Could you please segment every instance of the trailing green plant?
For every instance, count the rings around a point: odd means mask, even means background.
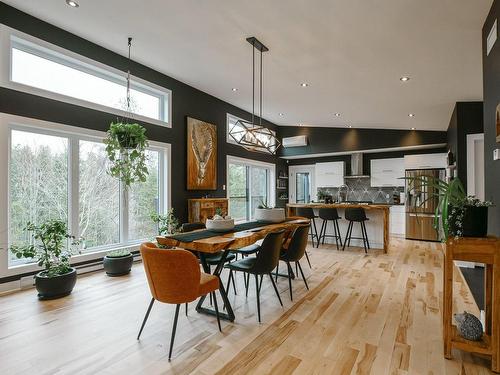
[[[125,257],[131,255],[131,253],[129,250],[123,249],[119,249],[111,251],[105,255],[109,258],[118,258]]]
[[[31,240],[29,244],[21,245],[12,245],[9,250],[18,258],[36,259],[37,265],[44,268],[42,276],[52,277],[68,273],[71,269],[70,260],[74,247],[80,244],[80,240],[76,240],[74,236],[68,234],[66,223],[59,220],[50,220],[40,225],[36,225],[29,221],[24,229],[31,234]],[[72,240],[68,246],[68,239]]]
[[[215,210],[215,215],[224,216],[224,213],[222,208],[221,207],[217,207]]]
[[[439,232],[442,227],[442,234],[441,238],[444,242],[449,236],[460,236],[466,207],[471,206],[490,206],[493,204],[488,201],[483,201],[471,196],[467,197],[464,187],[459,178],[455,178],[448,182],[432,176],[420,176],[418,177],[403,177],[408,183],[408,187],[407,192],[418,191],[418,189],[435,192],[419,203],[418,206],[415,201],[415,207],[424,206],[429,200],[438,198],[438,203],[435,210],[433,226],[435,230]],[[455,230],[452,232],[449,227],[453,222]]]
[[[112,176],[121,180],[127,187],[136,182],[145,182],[148,174],[146,151],[148,145],[148,141],[146,135],[146,129],[142,126],[136,123],[126,123],[119,122],[115,123],[111,123],[109,130],[107,132],[107,138],[103,141],[106,145],[106,152],[111,164],[108,173]]]
[[[180,231],[180,225],[178,220],[174,214],[174,208],[168,210],[167,214],[162,215],[155,213],[151,214],[152,221],[158,224],[158,231],[159,235],[169,235],[177,233]]]

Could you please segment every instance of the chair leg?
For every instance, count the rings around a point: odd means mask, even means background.
[[[276,283],[278,279],[279,267],[279,260],[278,263],[276,267],[276,271],[275,275],[276,281]]]
[[[367,235],[366,237],[365,229],[363,223],[364,222],[359,223],[361,224],[361,228],[363,243],[364,248],[365,252],[366,254],[367,252],[367,245],[366,241]]]
[[[344,246],[343,245],[342,242],[342,238],[338,222],[338,220],[336,220],[335,223],[337,230],[338,235],[338,239],[340,243],[340,247]]]
[[[152,298],[149,305],[143,321],[139,332],[137,338],[138,341],[139,339],[144,327],[146,322],[148,318],[154,302],[155,301],[154,298]]]
[[[306,259],[310,268],[311,270],[312,268],[311,263],[307,252],[306,250],[305,253]]]
[[[244,274],[244,277],[246,277],[246,292],[245,296],[248,297],[248,293],[249,285],[250,274],[246,273],[248,274]]]
[[[271,280],[273,287],[278,298],[281,306],[283,307],[283,304],[278,290],[271,273],[269,273],[269,276]]]
[[[219,313],[217,301],[216,297],[216,293],[214,292],[211,293],[213,298],[215,310],[216,311],[216,315],[219,331],[222,332],[221,326]]]
[[[346,246],[350,247],[351,246],[350,244],[352,236],[353,227],[354,223],[352,222],[350,222],[350,230],[349,234],[348,245]]]
[[[263,275],[261,275],[259,286],[259,294],[262,286],[263,276]]]
[[[296,271],[295,273],[297,276],[299,271],[298,270],[297,264],[295,264],[295,267]]]
[[[325,243],[326,236],[328,224],[328,220],[324,220],[324,224],[325,224],[323,232],[322,241],[323,246]]]
[[[317,246],[315,247],[319,247],[319,242],[317,229],[315,219],[313,219],[315,218],[311,219],[313,224],[314,231],[317,243]],[[313,242],[313,246],[314,248],[314,244]]]
[[[366,227],[365,222],[361,222],[363,223],[364,230],[366,235],[367,246],[369,250],[370,248],[370,246],[368,237]]]
[[[233,274],[233,270],[231,269],[229,273],[228,279],[227,282],[226,289],[224,289],[228,292],[226,293],[229,293],[230,287],[231,277],[232,279]],[[211,301],[212,300],[212,296],[210,296]]]
[[[350,244],[350,232],[352,228],[352,222],[350,221],[348,225],[348,228],[346,234],[346,238],[345,238],[342,250],[344,251],[349,239],[349,246]]]
[[[233,285],[233,289],[236,296],[237,294],[235,283],[235,278],[234,274],[229,275],[231,276],[231,280]],[[228,290],[227,288],[226,290]]]
[[[305,277],[301,266],[299,261],[297,261],[296,264],[297,264],[299,269],[304,282],[307,290],[309,290],[309,288]]]
[[[168,359],[170,362],[171,358],[173,347],[175,336],[177,325],[178,317],[180,306],[180,304],[177,304],[176,307],[175,315],[174,319],[173,328],[171,336],[170,346],[169,351],[169,355]]]
[[[185,315],[188,316],[188,303],[185,303]]]
[[[258,317],[258,322],[261,323],[260,305],[260,301],[259,284],[258,276],[259,275],[255,274],[255,281],[257,305]]]
[[[337,222],[335,219],[333,222],[333,227],[335,239],[336,245],[337,250],[339,250],[339,242],[338,244],[339,233],[338,233],[336,224]]]
[[[289,262],[287,262],[288,274],[289,288],[290,298],[292,302],[293,300],[292,281],[291,275],[292,271],[291,266]]]
[[[323,233],[324,231],[325,221],[324,219],[321,225],[320,232],[318,240],[318,246],[319,248],[319,243],[322,239],[323,237],[323,240],[324,241]],[[323,243],[325,242],[322,243],[325,244]]]

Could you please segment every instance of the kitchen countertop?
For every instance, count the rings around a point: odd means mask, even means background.
[[[390,208],[391,204],[373,204],[339,203],[311,203],[303,204],[297,203],[295,204],[286,204],[287,208],[302,208],[300,207],[309,208],[358,208],[358,207],[367,209],[368,210],[387,210]]]

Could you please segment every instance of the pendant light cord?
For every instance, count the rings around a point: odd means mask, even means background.
[[[255,110],[255,40],[252,44],[253,48],[252,49],[252,125],[254,124]]]
[[[259,84],[260,92],[260,103],[259,107],[260,109],[259,122],[259,126],[262,126],[262,103],[263,103],[262,99],[262,95],[263,89],[262,91],[263,75],[262,69],[263,67],[263,56],[262,47],[260,50],[260,86]]]

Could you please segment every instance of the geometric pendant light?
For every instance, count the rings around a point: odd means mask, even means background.
[[[246,39],[252,46],[252,121],[239,120],[229,129],[229,134],[233,140],[247,150],[275,154],[280,145],[279,141],[271,130],[262,126],[262,72],[263,60],[262,58],[263,52],[270,50],[253,36]],[[260,79],[259,88],[260,92],[259,101],[259,120],[258,125],[255,121],[255,50],[260,51]]]

